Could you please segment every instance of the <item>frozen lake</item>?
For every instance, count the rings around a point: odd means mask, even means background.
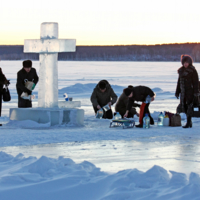
[[[120,127],[116,128],[109,128],[110,120],[96,120],[91,104],[90,99],[91,92],[100,79],[107,79],[113,87],[118,96],[122,93],[123,88],[129,85],[145,85],[153,89],[156,94],[156,99],[149,107],[155,122],[160,111],[168,111],[175,112],[179,101],[174,96],[177,79],[177,70],[180,66],[180,62],[58,62],[59,72],[59,100],[63,99],[63,93],[67,92],[74,100],[80,100],[85,113],[84,126],[80,127],[68,126],[67,125],[51,127],[45,124],[40,124],[30,121],[17,122],[13,121],[8,122],[9,107],[17,107],[17,96],[15,87],[17,71],[22,68],[22,61],[1,61],[0,65],[7,78],[11,80],[10,90],[13,101],[3,104],[2,119],[5,123],[0,128],[0,195],[2,199],[39,200],[47,199],[52,200],[63,200],[67,199],[74,200],[134,200],[167,200],[171,199],[178,200],[188,199],[199,200],[200,192],[200,122],[199,118],[193,119],[193,129],[183,129],[179,127],[159,127],[155,125],[148,129],[128,129],[124,130]],[[38,70],[40,62],[34,61],[33,66]],[[200,64],[195,63],[196,68],[200,73]],[[37,99],[33,101],[33,106],[37,108]],[[184,122],[184,115],[182,115],[182,125]],[[138,124],[138,117],[134,119]],[[37,86],[35,92],[37,98]]]
[[[75,92],[73,95],[74,100],[81,100],[83,109],[85,110],[85,126],[73,129],[65,128],[41,129],[25,129],[21,127],[10,126],[10,127],[3,126],[0,132],[0,150],[15,155],[22,153],[27,156],[35,156],[39,157],[43,155],[56,158],[61,155],[65,157],[69,157],[78,162],[85,160],[90,161],[100,167],[105,171],[114,172],[125,169],[136,168],[143,170],[147,170],[155,164],[166,167],[166,169],[188,173],[192,171],[198,172],[200,169],[200,138],[198,137],[199,129],[199,121],[195,118],[195,129],[185,130],[182,136],[182,128],[177,128],[178,132],[173,130],[173,128],[165,129],[160,132],[156,127],[152,128],[149,133],[139,129],[130,130],[112,129],[108,129],[109,121],[100,122],[95,120],[93,110],[89,98],[91,92],[87,91],[79,94]],[[97,83],[102,79],[107,79],[111,85],[125,86],[130,85],[145,85],[151,88],[157,88],[157,97],[155,102],[153,102],[150,108],[151,112],[170,111],[174,113],[179,102],[174,96],[177,79],[177,70],[180,66],[179,62],[64,62],[58,62],[59,72],[59,89],[70,87],[78,83],[84,85],[90,83]],[[15,87],[16,81],[16,74],[22,65],[22,61],[1,61],[0,66],[7,78],[11,80],[10,88],[12,97],[12,101],[8,103],[3,103],[3,116],[8,116],[10,107],[17,107],[17,99]],[[32,66],[39,70],[39,61],[34,61]],[[200,64],[195,64],[195,66],[200,73]],[[34,103],[35,108],[37,105],[37,99]],[[195,133],[195,137],[190,134]],[[13,136],[14,131],[16,133],[14,137]]]
[[[32,156],[36,156],[38,159],[42,155],[53,158],[57,158],[60,156],[73,159],[75,162],[80,163],[86,160],[94,164],[98,167],[103,171],[115,173],[122,170],[131,169],[135,168],[145,171],[156,165],[164,167],[167,170],[171,170],[186,173],[188,176],[191,172],[200,173],[200,141],[194,141],[191,137],[187,137],[187,141],[182,141],[186,139],[182,139],[180,143],[180,141],[170,142],[163,142],[155,141],[157,142],[137,141],[126,141],[122,140],[116,141],[109,140],[88,142],[69,142],[53,144],[36,145],[26,146],[21,146],[1,147],[0,150],[8,153],[15,156],[19,153],[23,153],[27,157]]]

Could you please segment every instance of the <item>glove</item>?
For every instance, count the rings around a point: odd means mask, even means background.
[[[179,94],[175,94],[175,96],[178,100],[179,98]]]
[[[25,92],[29,95],[31,95],[32,91],[30,91],[30,90],[26,88],[27,89],[23,92]]]
[[[35,83],[34,83],[31,89],[31,90],[35,90],[34,89],[36,85]]]

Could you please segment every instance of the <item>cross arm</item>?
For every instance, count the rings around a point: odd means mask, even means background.
[[[76,50],[76,40],[74,39],[35,39],[31,40],[25,40],[24,43],[24,53],[50,53],[67,52],[75,52]]]

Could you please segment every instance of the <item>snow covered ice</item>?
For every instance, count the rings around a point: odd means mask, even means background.
[[[159,113],[166,110],[174,113],[179,101],[174,96],[177,78],[177,70],[180,66],[180,62],[58,62],[58,76],[59,100],[64,100],[63,96],[65,92],[76,101],[81,99],[82,107],[85,111],[85,126],[75,127],[71,124],[67,126],[57,126],[51,127],[47,124],[40,124],[30,121],[19,122],[15,121],[8,122],[8,108],[17,106],[17,98],[15,86],[16,82],[16,73],[21,67],[21,61],[0,61],[3,71],[11,81],[10,90],[12,97],[12,102],[3,103],[3,108],[1,121],[3,125],[0,129],[0,198],[5,199],[48,199],[52,200],[57,199],[106,200],[143,199],[185,199],[198,200],[200,195],[200,147],[200,122],[197,118],[193,120],[194,125],[192,129],[184,130],[180,127],[160,127],[154,126],[147,130],[139,129],[123,130],[119,128],[109,128],[109,120],[101,120],[95,119],[94,114],[89,98],[92,91],[97,82],[102,79],[107,79],[113,87],[117,94],[121,94],[123,88],[128,85],[146,85],[152,88],[158,95],[150,107],[153,118],[157,119]],[[33,67],[39,70],[39,62],[33,61]],[[37,97],[33,102],[33,107],[37,106]],[[194,64],[200,73],[200,64]],[[34,93],[38,98],[38,85]],[[182,115],[183,123],[186,116]]]

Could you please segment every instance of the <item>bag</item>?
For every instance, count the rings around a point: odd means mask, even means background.
[[[174,113],[166,112],[165,110],[165,115],[168,115],[169,119],[169,126],[171,126],[171,119],[173,115],[174,117]]]
[[[194,106],[193,103],[188,106],[187,114],[188,116],[195,117],[199,118],[200,116],[200,106]]]
[[[171,119],[171,126],[174,127],[182,126],[181,123],[181,116],[178,114],[176,114],[172,116]]]
[[[200,116],[200,106],[196,107],[193,107],[193,113],[192,117],[196,117],[199,118]]]
[[[187,115],[193,117],[200,117],[200,97],[199,96],[195,96],[197,97],[194,97],[193,103],[192,103],[188,106]]]
[[[8,102],[12,99],[11,98],[10,92],[7,86],[4,88],[3,89],[3,100],[4,102]]]

